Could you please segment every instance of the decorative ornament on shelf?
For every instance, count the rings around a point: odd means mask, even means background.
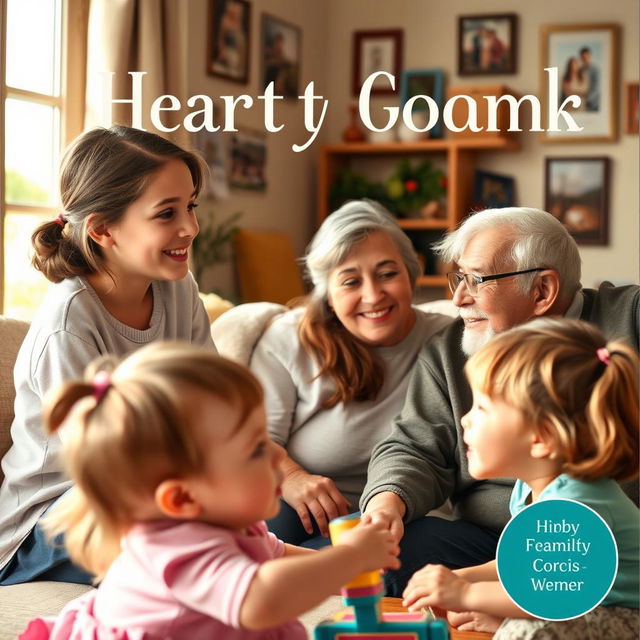
[[[343,130],[342,137],[343,141],[348,143],[359,142],[363,142],[367,139],[364,130],[359,124],[359,114],[357,105],[349,105],[350,117],[350,123],[344,131]]]
[[[339,169],[329,195],[329,205],[331,210],[335,210],[348,200],[367,198],[375,200],[399,218],[412,217],[426,219],[444,218],[446,214],[443,202],[447,186],[447,178],[441,170],[434,168],[428,160],[423,161],[413,167],[408,160],[404,159],[398,165],[394,173],[384,182],[374,182],[346,167]]]
[[[444,210],[441,206],[441,201],[446,191],[447,182],[446,177],[442,171],[433,167],[429,161],[425,160],[414,166],[407,159],[403,159],[399,163],[394,174],[385,183],[387,194],[391,202],[391,210],[399,217],[417,217],[428,219],[443,217]]]

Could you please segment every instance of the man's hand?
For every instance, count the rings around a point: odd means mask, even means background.
[[[331,479],[323,476],[310,474],[298,467],[286,475],[282,483],[283,498],[298,514],[305,530],[309,534],[313,533],[312,515],[317,523],[321,533],[325,537],[329,535],[328,522],[333,519],[350,513],[352,509],[350,504],[338,489]]]
[[[404,532],[403,517],[406,511],[406,506],[400,497],[392,492],[386,491],[375,495],[368,502],[362,517],[362,522],[366,523],[369,522],[376,524],[380,523],[391,532],[397,544],[400,542]]]

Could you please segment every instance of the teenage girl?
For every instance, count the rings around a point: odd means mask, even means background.
[[[6,478],[0,490],[0,585],[41,579],[90,583],[92,578],[69,563],[64,547],[48,544],[36,524],[46,509],[71,486],[59,463],[60,434],[46,435],[42,429],[41,408],[44,392],[65,380],[80,376],[88,363],[101,354],[124,355],[154,340],[180,339],[214,349],[209,330],[209,322],[188,265],[190,247],[199,230],[194,210],[203,179],[201,160],[155,134],[121,126],[94,129],[80,136],[64,154],[60,180],[63,214],[39,227],[33,233],[33,265],[54,283],[35,316],[17,357],[14,374],[16,392],[15,416],[11,429],[13,445],[1,463]]]
[[[500,628],[495,638],[510,638],[559,637],[571,640],[608,637],[623,640],[637,638],[640,583],[638,572],[640,535],[638,510],[616,482],[638,478],[639,449],[638,354],[622,342],[607,342],[597,328],[578,320],[541,319],[499,335],[469,359],[465,369],[473,391],[473,408],[462,419],[470,473],[475,478],[517,477],[510,503],[512,516],[536,500],[567,498],[583,503],[599,513],[612,530],[618,547],[619,567],[613,587],[599,607],[577,619],[559,622],[533,620],[510,600],[498,580],[495,561],[474,567],[452,571],[442,566],[428,565],[413,575],[404,593],[405,604],[413,610],[431,604],[458,612],[476,612],[453,616],[453,623],[490,631]]]
[[[306,639],[305,630],[295,617],[318,604],[359,572],[397,565],[398,548],[389,531],[372,524],[358,526],[335,547],[319,552],[287,545],[268,532],[264,519],[274,517],[280,506],[284,450],[268,438],[262,388],[254,376],[242,366],[191,345],[166,343],[144,347],[110,372],[111,362],[98,362],[99,373],[89,370],[85,381],[68,382],[52,396],[44,423],[53,434],[64,424],[66,462],[75,485],[44,521],[54,533],[63,531],[72,559],[102,579],[101,586],[69,604],[56,620],[33,620],[21,637],[26,640],[54,637],[59,640],[147,638],[232,639]]]

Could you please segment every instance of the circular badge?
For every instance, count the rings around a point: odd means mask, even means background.
[[[599,514],[589,507],[572,500],[555,499],[539,501],[522,510],[507,524],[499,540],[497,550],[497,570],[500,581],[511,599],[522,609],[533,616],[550,620],[567,620],[584,614],[596,607],[609,593],[617,574],[618,556],[615,540],[609,527]]]

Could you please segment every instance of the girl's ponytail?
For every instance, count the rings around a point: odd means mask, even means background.
[[[64,227],[60,222],[61,218],[46,222],[37,227],[31,236],[31,240],[34,251],[32,258],[32,265],[38,270],[50,281],[56,283],[70,277],[87,274],[93,271],[87,262],[82,252],[66,233]]]
[[[631,480],[638,476],[640,459],[639,452],[640,442],[639,438],[638,357],[632,349],[622,342],[610,342],[603,348],[598,349],[601,363],[600,374],[594,385],[586,409],[587,422],[594,442],[594,448],[600,454],[585,462],[587,474],[596,478],[606,475],[620,481]],[[582,465],[578,462],[572,466],[576,473],[580,473]]]

